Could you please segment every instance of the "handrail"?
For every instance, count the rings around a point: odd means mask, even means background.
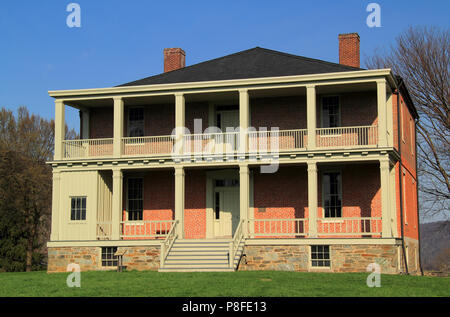
[[[166,258],[172,247],[174,243],[177,238],[176,230],[175,230],[179,220],[176,220],[173,225],[168,234],[165,240],[161,243],[160,258],[160,268],[163,268]]]
[[[230,268],[234,268],[234,259],[239,246],[244,237],[243,225],[244,219],[241,219],[238,226],[236,230],[233,238],[229,246],[229,266]]]

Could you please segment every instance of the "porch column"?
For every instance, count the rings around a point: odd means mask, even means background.
[[[112,202],[112,221],[111,240],[120,240],[120,231],[121,225],[120,223],[122,218],[123,208],[122,198],[123,192],[123,175],[122,170],[118,169],[113,169],[113,179]]]
[[[177,230],[178,238],[183,239],[184,237],[184,220],[185,198],[185,173],[183,167],[178,167],[178,165],[175,169],[175,220],[178,220]]]
[[[60,183],[61,173],[58,171],[53,171],[52,197],[52,209],[51,228],[51,232],[50,241],[55,241],[59,240],[59,232],[60,208]]]
[[[308,217],[309,237],[317,237],[317,220],[318,198],[318,179],[317,162],[308,162]]]
[[[55,146],[54,144],[55,149],[54,158],[56,160],[61,160],[64,156],[64,149],[63,142],[65,138],[65,105],[63,100],[55,99],[55,133],[54,140]]]
[[[307,85],[306,88],[306,92],[307,114],[307,146],[308,150],[312,150],[316,148],[316,93],[316,89],[314,85]]]
[[[239,154],[245,157],[245,153],[247,152],[247,131],[249,127],[249,94],[247,89],[240,89],[239,92]]]
[[[124,122],[124,102],[122,97],[114,97],[114,116],[113,123],[114,127],[113,138],[114,136],[113,143],[113,149],[114,157],[118,158],[121,157],[122,151],[122,142]]]
[[[382,79],[377,81],[377,101],[378,123],[378,146],[383,147],[387,146],[387,124],[386,89],[386,80]]]
[[[392,237],[391,223],[390,206],[390,163],[388,158],[381,158],[380,161],[380,177],[381,197],[382,231],[382,238]]]
[[[175,137],[176,145],[175,149],[177,154],[184,154],[184,142],[185,120],[185,96],[181,93],[176,93],[175,96]]]
[[[250,198],[250,175],[248,165],[244,164],[239,164],[240,186],[240,220],[244,220],[244,224],[243,231],[245,237],[248,237],[248,224],[247,222],[249,218]]]

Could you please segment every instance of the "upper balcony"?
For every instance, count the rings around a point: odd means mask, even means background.
[[[310,83],[285,87],[244,87],[206,91],[187,91],[129,94],[121,93],[117,95],[56,98],[55,161],[65,160],[147,158],[191,158],[196,156],[229,158],[244,156],[272,155],[325,150],[378,148],[392,147],[393,137],[392,93],[389,82],[384,78],[372,77],[365,80]],[[62,128],[65,121],[65,104],[80,109],[80,140],[62,140]]]

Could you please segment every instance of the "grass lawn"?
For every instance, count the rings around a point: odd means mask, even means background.
[[[366,286],[366,279],[369,273],[349,273],[345,274],[284,272],[276,271],[242,271],[226,273],[160,273],[152,271],[139,272],[133,271],[119,273],[112,271],[107,272],[81,272],[81,288],[69,288],[66,284],[66,279],[69,273],[58,273],[48,274],[44,272],[16,273],[0,273],[0,297],[15,296],[115,296],[199,297],[224,296],[228,297],[263,296],[299,297],[316,296],[450,296],[450,278],[440,277],[433,277],[386,275],[381,275],[381,288],[370,288]]]

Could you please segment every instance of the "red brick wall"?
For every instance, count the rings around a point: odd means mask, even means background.
[[[194,132],[194,120],[197,119],[201,119],[202,121],[202,130],[201,134],[208,126],[208,117],[209,107],[208,103],[187,103],[185,107],[185,124],[186,126],[189,130],[192,135]]]
[[[113,138],[113,108],[107,107],[99,107],[90,109],[89,124],[89,139],[102,138]]]
[[[272,127],[277,127],[281,130],[296,129],[306,129],[306,101],[305,96],[294,96],[292,97],[266,98],[259,98],[251,99],[250,104],[251,104],[250,125],[256,128],[265,127],[269,129]]]
[[[184,216],[185,226],[185,239],[200,239],[206,237],[206,170],[187,170],[185,173],[185,212]]]
[[[341,126],[360,126],[373,125],[377,124],[377,97],[375,91],[367,91],[363,92],[359,92],[338,94],[339,98],[341,115]],[[317,118],[316,124],[318,128],[322,128],[322,97],[325,95],[317,94],[317,106],[316,110]]]
[[[276,173],[270,174],[263,174],[259,172],[259,168],[254,170],[254,197],[255,219],[273,219],[296,218],[301,218],[308,217],[307,210],[308,205],[307,188],[307,172],[306,167],[286,167],[282,166]]]
[[[339,34],[339,63],[345,65],[355,67],[360,67],[360,36],[356,33],[350,33],[346,34]]]

